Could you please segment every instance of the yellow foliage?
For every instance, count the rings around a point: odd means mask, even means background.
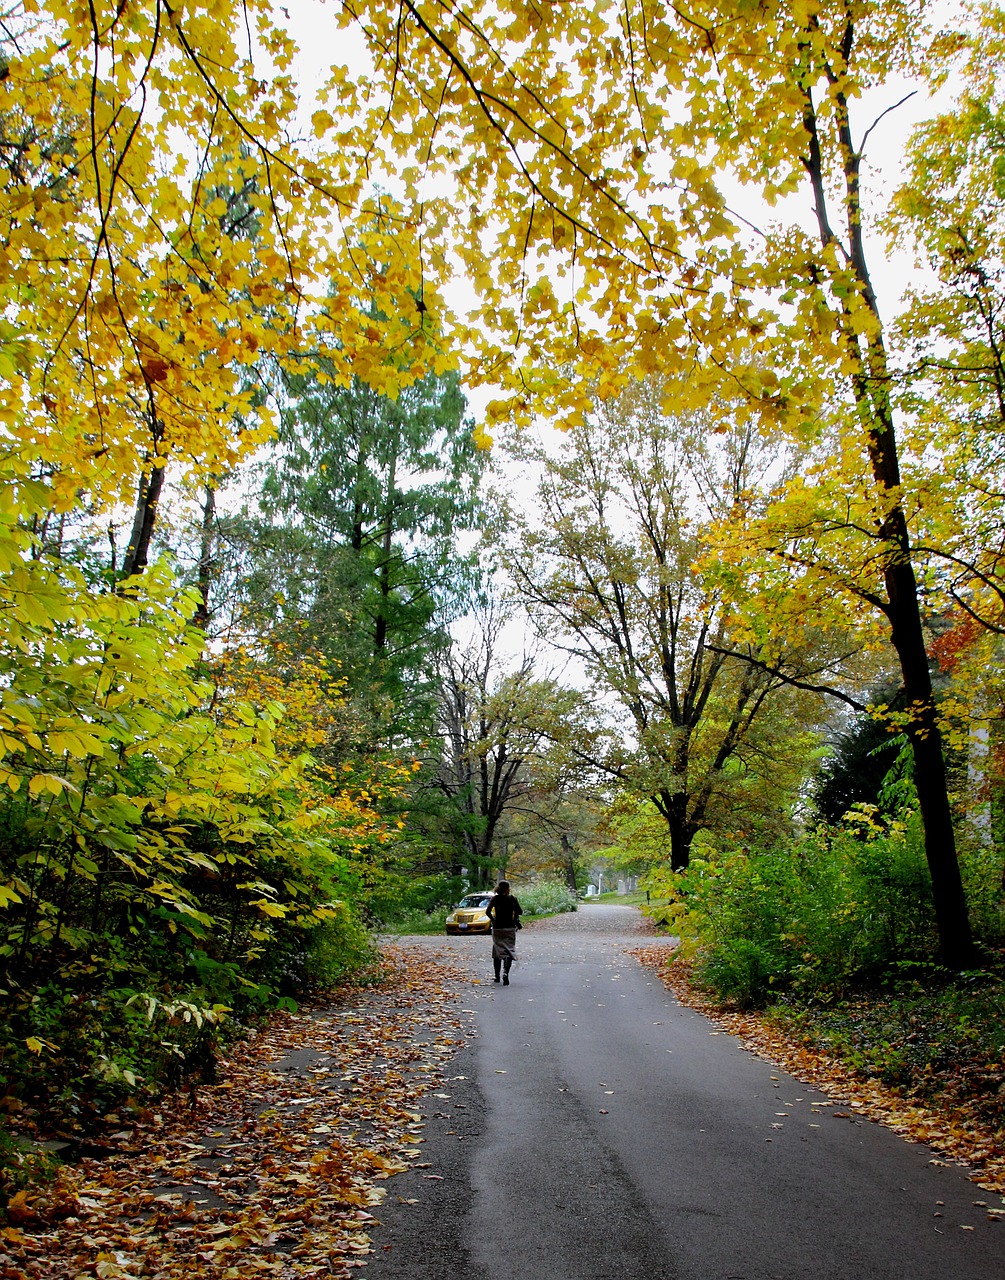
[[[288,74],[295,48],[264,0],[198,0],[182,6],[19,0],[7,14],[0,54],[4,103],[4,183],[0,201],[0,735],[0,789],[37,819],[31,901],[17,918],[36,946],[48,945],[88,883],[130,885],[138,899],[177,913],[169,928],[211,929],[214,917],[197,890],[263,858],[309,870],[338,859],[337,848],[384,838],[375,784],[332,786],[329,767],[308,753],[323,750],[340,707],[336,682],[306,662],[298,680],[280,680],[233,660],[217,686],[199,674],[203,636],[187,628],[197,601],[162,564],[132,578],[64,557],[63,524],[104,531],[135,500],[138,484],[156,473],[211,483],[253,452],[273,429],[273,413],[257,372],[264,361],[304,368],[304,351],[318,351],[338,378],[358,377],[391,394],[445,359],[436,281],[424,278],[415,222],[406,209],[368,184],[370,141],[358,126],[364,91],[346,79],[338,110],[314,115],[314,140],[299,144],[297,88]],[[12,913],[26,900],[15,875],[0,898]],[[259,920],[286,912],[273,893],[255,907]],[[61,880],[66,913],[45,898]]]

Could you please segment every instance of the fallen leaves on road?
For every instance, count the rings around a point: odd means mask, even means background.
[[[384,1194],[383,1182],[417,1158],[423,1121],[414,1106],[421,1095],[445,1085],[442,1066],[466,1039],[467,1023],[461,1019],[449,981],[459,974],[444,961],[410,954],[407,970],[400,955],[391,950],[380,986],[340,993],[335,1005],[272,1018],[265,1030],[241,1042],[221,1069],[221,1083],[201,1090],[192,1109],[182,1098],[116,1133],[112,1157],[62,1169],[58,1182],[44,1193],[14,1197],[0,1238],[0,1280],[199,1280],[249,1280],[261,1276],[284,1280],[347,1277],[371,1251],[368,1230]]]
[[[1005,1135],[978,1125],[951,1109],[940,1112],[907,1099],[873,1079],[865,1077],[840,1060],[787,1038],[755,1012],[738,1012],[722,1008],[692,985],[688,964],[674,957],[675,944],[634,949],[633,954],[645,965],[654,968],[681,1003],[696,1010],[739,1039],[745,1047],[824,1091],[833,1102],[855,1107],[855,1117],[847,1112],[835,1112],[839,1117],[872,1119],[967,1166],[974,1181],[986,1189],[1005,1194]]]

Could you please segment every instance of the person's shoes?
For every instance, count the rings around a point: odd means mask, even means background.
[[[505,975],[502,980],[503,985],[509,985],[509,976]]]
[[[493,979],[494,984],[495,983],[499,983],[500,981],[500,977],[496,975]]]

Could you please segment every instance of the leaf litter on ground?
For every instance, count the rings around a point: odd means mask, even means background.
[[[200,1280],[250,1280],[257,1275],[293,1280],[348,1276],[367,1261],[372,1226],[389,1177],[410,1167],[430,1167],[418,1161],[423,1123],[415,1105],[424,1095],[447,1088],[446,1063],[469,1037],[471,1013],[458,1000],[471,979],[442,956],[408,956],[390,947],[379,983],[341,991],[331,1005],[278,1016],[236,1046],[220,1070],[220,1084],[200,1088],[193,1103],[181,1094],[112,1135],[112,1156],[66,1167],[49,1189],[21,1193],[10,1201],[7,1225],[0,1229],[0,1280]],[[699,1011],[754,1052],[824,1091],[850,1119],[871,1118],[968,1166],[975,1181],[990,1191],[1005,1192],[1005,1145],[1001,1136],[962,1117],[908,1100],[827,1053],[804,1046],[757,1013],[731,1011],[718,1006],[691,983],[687,965],[671,962],[674,946],[650,945],[633,952],[642,963],[655,969],[681,1002]],[[988,1206],[988,1217],[1001,1217],[1002,1209]]]
[[[235,1046],[219,1070],[219,1084],[200,1087],[194,1096],[177,1095],[113,1135],[111,1157],[64,1167],[52,1187],[13,1197],[0,1236],[0,1280],[199,1280],[249,1280],[259,1276],[287,1280],[348,1276],[370,1253],[369,1231],[389,1177],[409,1167],[419,1155],[423,1123],[415,1104],[425,1094],[445,1087],[444,1065],[468,1037],[468,1017],[458,1008],[461,973],[443,958],[408,955],[388,947],[379,981],[372,987],[342,989],[331,1004],[275,1016]]]

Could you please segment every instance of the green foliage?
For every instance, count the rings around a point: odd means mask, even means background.
[[[62,971],[50,982],[29,993],[23,992],[11,1011],[3,1036],[2,1075],[5,1092],[45,1108],[47,1121],[67,1130],[87,1129],[107,1113],[191,1080],[213,1079],[218,1031],[227,1011],[223,1005],[207,1006],[203,994],[195,988],[166,1000],[125,986],[119,989],[96,986],[87,992],[78,975]]]
[[[0,1090],[45,1108],[50,1122],[84,1126],[129,1097],[146,1096],[211,1069],[217,1029],[228,1012],[240,1019],[291,998],[317,966],[317,978],[343,971],[364,952],[345,908],[333,903],[347,864],[338,850],[351,823],[366,825],[358,809],[319,789],[315,766],[303,752],[280,757],[275,746],[285,708],[272,697],[236,696],[225,670],[215,683],[198,673],[202,636],[186,625],[192,600],[176,593],[166,567],[148,573],[143,598],[87,592],[89,621],[65,635],[57,622],[38,627],[29,663],[17,643],[0,644],[3,784],[0,788],[0,883],[5,889],[0,925],[0,975],[7,1015],[0,1030]]]
[[[346,903],[330,904],[330,913],[327,919],[304,931],[301,987],[330,988],[349,978],[358,976],[376,963],[378,954],[371,936]]]
[[[447,644],[442,615],[451,613],[472,578],[473,564],[458,552],[458,535],[478,524],[478,482],[484,465],[456,374],[429,375],[391,396],[379,394],[355,378],[346,385],[334,377],[330,361],[320,360],[311,372],[286,377],[287,396],[275,452],[265,467],[261,500],[262,518],[247,517],[234,523],[245,544],[240,585],[253,627],[281,632],[294,645],[317,649],[340,667],[349,698],[363,710],[369,737],[419,735],[428,729],[435,692],[435,654]]]
[[[969,841],[961,845],[960,854],[961,872],[975,935],[987,949],[996,949],[1005,945],[1005,876],[1003,870],[1005,855],[1001,844],[971,836]]]
[[[844,731],[835,736],[815,780],[813,791],[813,803],[818,818],[825,823],[839,824],[847,811],[857,804],[877,804],[888,771],[896,758],[902,742],[892,739],[890,726],[877,716],[861,715]],[[896,690],[876,690],[873,696],[876,703],[890,703]]]
[[[861,811],[842,828],[821,828],[801,839],[762,853],[709,851],[669,887],[674,906],[661,912],[669,927],[679,929],[696,958],[699,977],[721,996],[747,1005],[763,1003],[773,990],[844,992],[857,982],[874,980],[894,966],[931,963],[937,950],[929,879],[917,819],[885,829],[876,824],[871,811]]]
[[[638,875],[667,861],[668,840],[666,823],[652,802],[627,792],[619,792],[605,814],[605,827],[613,839],[610,845],[597,851],[595,858],[602,861],[607,871],[629,875]]]
[[[722,998],[733,1002],[740,1008],[756,1007],[764,1003],[775,975],[777,957],[771,954],[760,944],[741,938],[732,938],[715,948],[703,958],[698,970],[699,980]]]
[[[578,910],[578,898],[565,882],[557,880],[542,880],[523,886],[515,886],[514,891],[525,914],[544,915],[563,913]]]
[[[468,889],[463,876],[445,873],[435,875],[423,876],[410,881],[398,901],[402,909],[422,911],[430,913],[447,909],[455,905]]]
[[[430,912],[412,908],[396,916],[384,926],[389,933],[399,936],[412,935],[430,935],[443,933],[445,926],[445,909]]]
[[[886,989],[871,992],[868,998],[827,1002],[803,1001],[789,995],[773,1006],[770,1016],[785,1032],[810,1047],[841,1058],[862,1074],[945,1111],[948,1106],[968,1114],[989,1130],[1000,1130],[1005,1122],[1005,1072],[1001,1069],[1005,1054],[1005,986],[1000,973],[951,975],[932,966],[919,978],[892,981]]]

